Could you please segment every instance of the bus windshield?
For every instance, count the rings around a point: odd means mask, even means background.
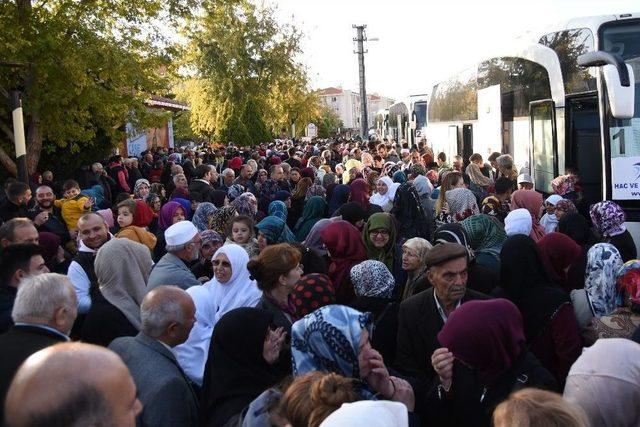
[[[635,104],[634,117],[630,119],[614,119],[609,112],[608,121],[608,132],[611,158],[612,200],[640,200],[640,21],[630,23],[618,23],[605,27],[601,34],[601,49],[610,52],[620,54],[625,61],[633,69],[635,84]]]

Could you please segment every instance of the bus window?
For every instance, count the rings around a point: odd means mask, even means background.
[[[532,153],[532,161],[534,174],[535,188],[540,191],[547,193],[553,193],[551,182],[557,173],[556,162],[555,141],[554,137],[555,133],[554,102],[550,101],[530,103],[530,110]]]

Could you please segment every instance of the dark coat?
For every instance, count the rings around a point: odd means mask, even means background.
[[[358,311],[372,313],[374,320],[374,327],[371,339],[371,344],[373,348],[380,352],[386,365],[390,366],[394,364],[396,353],[398,322],[399,303],[392,299],[373,297],[357,297],[350,305]]]
[[[201,194],[203,202],[209,202],[213,203],[212,195],[215,189],[212,185],[205,182],[201,180],[193,180],[189,185],[188,189],[189,193],[194,192]]]
[[[141,333],[134,337],[123,337],[115,339],[108,347],[118,354],[127,366],[136,384],[139,399],[143,405],[143,411],[140,417],[143,426],[163,427],[182,426],[186,427],[198,425],[198,404],[197,397],[188,379],[171,351],[156,340]]]
[[[14,304],[17,292],[17,288],[11,286],[5,285],[0,285],[0,334],[7,332],[13,324],[11,314]]]
[[[91,307],[86,316],[82,327],[81,336],[81,340],[87,343],[96,344],[106,347],[116,338],[126,336],[133,336],[137,335],[139,331],[132,325],[124,314],[120,310],[105,299],[102,294],[98,294],[96,298],[92,301]]]
[[[8,221],[14,218],[23,217],[27,217],[27,205],[17,205],[7,199],[0,204],[0,224]]]
[[[553,377],[530,352],[524,352],[508,371],[507,371],[491,386],[486,387],[477,380],[473,372],[462,364],[454,364],[453,384],[449,394],[442,390],[438,391],[439,379],[435,380],[425,403],[415,405],[423,410],[423,424],[442,426],[469,427],[488,427],[492,425],[491,418],[493,411],[498,404],[507,399],[511,393],[527,387],[533,387],[553,391],[560,391]]]
[[[0,401],[4,402],[5,397],[11,382],[20,365],[31,355],[40,350],[55,344],[66,341],[62,335],[37,326],[24,325],[14,326],[13,325],[8,332],[0,336],[0,373]],[[2,419],[3,405],[0,405],[0,419]]]
[[[435,350],[441,346],[437,339],[437,335],[444,325],[443,321],[438,312],[434,295],[434,288],[430,288],[402,302],[399,309],[397,343],[397,349],[395,365],[399,372],[417,379],[425,386],[431,382],[435,374],[430,362],[431,356]],[[467,288],[466,294],[462,299],[462,303],[472,300],[479,300],[488,299],[490,297]]]

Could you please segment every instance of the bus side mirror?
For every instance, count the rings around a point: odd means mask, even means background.
[[[583,54],[578,57],[578,65],[582,67],[602,67],[602,74],[606,83],[607,93],[609,103],[613,117],[617,119],[628,119],[634,117],[635,94],[633,69],[625,63],[620,55],[601,51],[596,51]]]

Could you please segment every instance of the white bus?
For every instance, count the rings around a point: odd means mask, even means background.
[[[406,140],[410,147],[414,146],[417,142],[426,137],[427,127],[428,96],[426,95],[411,95],[405,100],[397,102],[389,107],[387,121],[389,136],[397,141]]]
[[[574,19],[535,36],[520,48],[510,49],[487,59],[435,86],[429,103],[427,135],[435,153],[442,151],[451,156],[460,153],[466,160],[474,151],[486,158],[492,152],[511,153],[518,168],[526,170],[532,175],[537,190],[547,193],[552,191],[550,181],[570,168],[579,172],[586,201],[614,200],[626,210],[629,220],[640,225],[640,100],[640,13]]]

